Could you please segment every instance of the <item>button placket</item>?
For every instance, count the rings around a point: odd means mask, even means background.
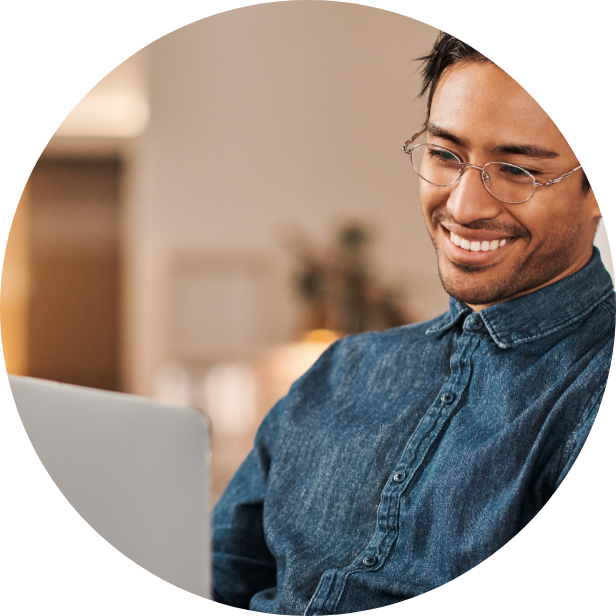
[[[375,556],[367,556],[363,558],[362,562],[364,566],[370,568],[370,567],[374,567],[378,562],[378,558]]]
[[[316,605],[329,611],[323,613],[334,614],[349,575],[362,571],[366,572],[378,570],[383,566],[396,540],[399,530],[399,511],[401,498],[415,474],[421,466],[427,452],[432,444],[438,437],[447,421],[459,406],[455,403],[469,384],[471,372],[470,368],[472,355],[480,342],[480,337],[467,335],[478,330],[468,331],[466,320],[463,333],[458,340],[457,347],[450,361],[451,371],[450,376],[436,400],[427,411],[409,438],[397,466],[398,470],[391,475],[381,494],[381,499],[377,512],[376,530],[362,553],[349,566],[335,570],[329,570],[324,573],[305,613],[311,613],[311,606]],[[481,322],[479,329],[483,329],[483,321],[478,317]],[[328,583],[322,586],[327,577]]]
[[[455,398],[455,394],[449,391],[447,391],[442,394],[440,399],[443,404],[448,405],[454,402]]]
[[[472,331],[476,332],[480,331],[484,329],[484,323],[482,318],[477,314],[473,314],[468,316],[465,320],[464,324],[464,328],[468,331]]]

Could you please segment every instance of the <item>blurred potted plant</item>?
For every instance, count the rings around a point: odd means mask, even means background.
[[[338,332],[342,335],[372,330],[381,330],[409,323],[411,319],[402,301],[403,294],[401,289],[382,285],[377,279],[370,266],[369,247],[373,239],[366,225],[352,222],[343,225],[338,231],[331,245],[322,248],[303,234],[297,232],[288,244],[298,263],[295,275],[295,287],[306,308],[305,329],[311,332],[324,330]]]

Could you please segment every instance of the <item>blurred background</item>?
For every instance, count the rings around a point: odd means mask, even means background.
[[[178,404],[199,406],[211,416],[213,427],[212,485],[214,503],[249,450],[262,416],[333,340],[347,334],[425,320],[447,309],[448,299],[439,282],[434,254],[420,211],[417,179],[400,147],[424,121],[425,104],[417,98],[420,80],[415,59],[428,51],[439,32],[407,17],[363,6],[337,3],[285,2],[249,7],[211,17],[164,36],[119,66],[86,95],[58,129],[32,173],[13,222],[2,275],[2,340],[8,372],[154,397]],[[602,229],[597,241],[611,269],[606,236]]]

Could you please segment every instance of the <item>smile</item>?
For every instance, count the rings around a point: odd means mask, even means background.
[[[499,239],[479,241],[469,240],[457,235],[450,231],[450,238],[452,243],[461,248],[473,252],[485,252],[494,251],[501,247],[505,246],[509,240],[505,238],[500,240]]]

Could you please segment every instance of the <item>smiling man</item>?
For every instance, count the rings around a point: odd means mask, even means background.
[[[428,116],[424,130],[402,146],[420,179],[423,214],[436,250],[441,281],[451,297],[449,311],[430,322],[349,337],[334,343],[266,417],[256,436],[254,448],[235,476],[214,511],[214,597],[229,605],[270,613],[315,615],[349,613],[383,606],[422,594],[464,573],[499,549],[532,519],[563,481],[587,437],[602,399],[611,360],[616,306],[612,283],[592,242],[601,213],[579,161],[555,125],[528,93],[498,67],[459,40],[443,33],[424,61],[424,93],[428,92]]]
[[[421,198],[428,227],[437,252],[442,283],[448,293],[478,310],[492,304],[513,298],[569,276],[585,265],[591,259],[594,234],[601,214],[576,157],[557,127],[532,97],[502,70],[467,47],[467,57],[448,67],[435,81],[437,53],[427,58],[426,89],[431,88],[429,119],[424,133],[431,145],[404,146],[412,156],[413,166],[424,180],[421,184]],[[456,44],[448,37],[438,42],[441,48]]]

